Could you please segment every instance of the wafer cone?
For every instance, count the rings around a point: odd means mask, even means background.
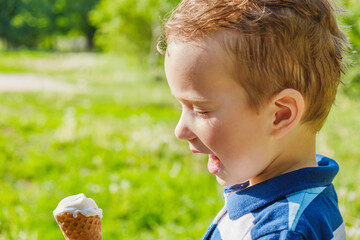
[[[87,217],[80,213],[77,214],[77,217],[74,217],[72,213],[65,212],[56,216],[56,220],[62,231],[65,239],[70,240],[102,240],[101,224],[101,220],[99,216],[91,216]]]

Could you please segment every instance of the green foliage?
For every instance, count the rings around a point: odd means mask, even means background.
[[[161,33],[162,18],[168,14],[179,2],[178,0],[139,0],[135,1],[129,0],[102,0],[92,12],[91,17],[92,22],[98,29],[95,35],[95,40],[98,46],[107,51],[130,52],[137,54],[148,54],[156,50],[156,43]]]
[[[95,7],[99,0],[75,0],[77,1],[69,0],[56,0],[56,1],[53,7],[55,33],[59,35],[71,34],[80,35],[85,35],[88,41],[89,48],[95,47],[93,45],[93,38],[95,31],[95,27],[90,24],[88,15],[91,10]]]
[[[0,37],[6,40],[10,46],[18,46],[25,45],[29,47],[34,47],[37,45],[38,41],[42,34],[41,30],[44,29],[50,28],[49,19],[45,16],[49,13],[48,10],[51,3],[47,1],[36,1],[12,0],[10,1],[1,1],[0,4]]]
[[[36,48],[42,45],[48,48],[52,47],[54,37],[58,35],[65,35],[69,34],[76,35],[83,35],[87,37],[90,47],[93,45],[92,41],[95,29],[88,21],[88,12],[94,7],[98,0],[79,0],[75,1],[65,0],[10,0],[0,2],[0,38],[5,40],[9,48],[15,48],[23,46],[30,48]]]
[[[358,0],[344,0],[342,1],[348,12],[342,17],[342,21],[345,26],[345,30],[350,42],[351,46],[349,50],[349,56],[351,63],[348,68],[344,80],[345,84],[348,86],[346,90],[347,94],[353,97],[360,98],[360,54],[359,56],[360,48],[360,6]]]
[[[350,27],[350,30],[348,31],[347,32],[350,42],[354,49],[359,50],[360,50],[360,6],[358,1],[356,0],[343,0],[343,2],[344,6],[348,9],[346,14],[343,18],[344,25]]]

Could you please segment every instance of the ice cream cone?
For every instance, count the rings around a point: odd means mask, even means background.
[[[102,214],[102,210],[98,208],[94,200],[90,198],[86,198],[85,194],[80,194],[76,195],[67,197],[60,201],[57,207],[53,213],[56,220],[66,240],[102,240],[101,222]]]
[[[56,219],[64,235],[65,239],[70,240],[102,240],[101,224],[101,220],[99,216],[91,216],[87,217],[80,213],[78,213],[77,217],[74,217],[72,213],[65,212],[60,215],[56,216]]]

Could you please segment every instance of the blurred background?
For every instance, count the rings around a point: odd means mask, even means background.
[[[1,0],[0,5],[0,239],[64,239],[51,213],[62,198],[82,192],[95,200],[104,212],[102,226],[104,239],[200,239],[215,215],[223,206],[222,189],[206,168],[206,157],[191,154],[186,143],[174,139],[173,130],[180,115],[176,102],[170,95],[163,71],[163,57],[156,52],[156,43],[161,34],[163,21],[179,2],[175,0]],[[339,162],[341,168],[334,184],[338,191],[339,203],[346,224],[348,239],[360,239],[360,189],[357,183],[360,169],[360,60],[358,52],[360,48],[360,4],[358,0],[345,0],[341,2],[350,12],[339,17],[350,39],[349,65],[335,105],[324,128],[319,135],[318,152],[334,158]]]

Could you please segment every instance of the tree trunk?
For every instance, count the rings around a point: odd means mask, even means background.
[[[95,49],[94,38],[95,33],[96,29],[95,27],[90,26],[88,31],[86,32],[87,44],[87,49],[89,50],[93,50]]]

